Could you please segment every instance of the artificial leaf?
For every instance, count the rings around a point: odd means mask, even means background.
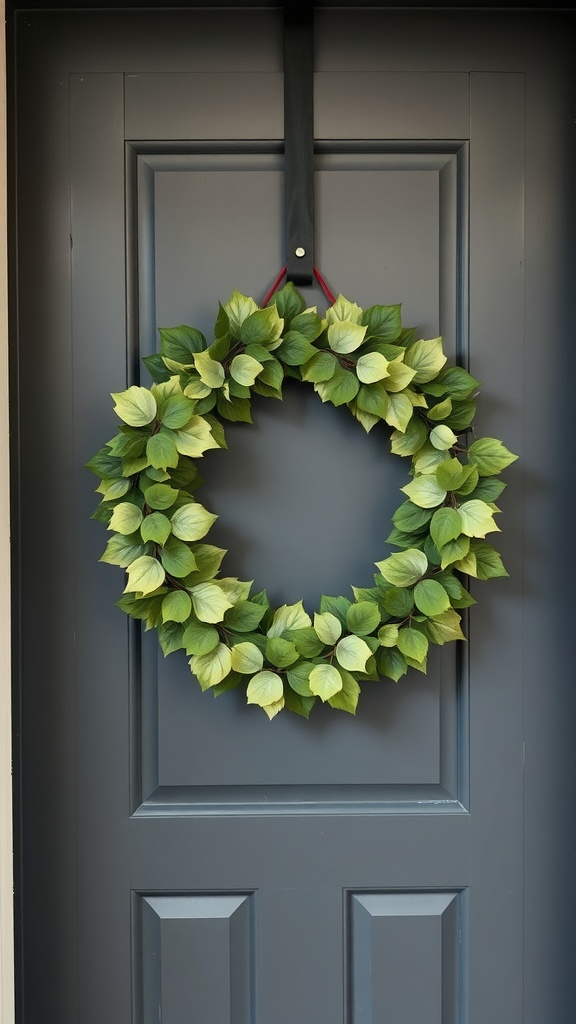
[[[419,581],[428,569],[428,560],[425,554],[417,549],[409,549],[405,551],[394,553],[382,561],[375,563],[386,581],[398,587],[408,587]]]
[[[333,405],[338,406],[348,403],[355,397],[358,392],[360,385],[356,376],[351,372],[339,366],[333,375],[329,380],[315,384],[315,389],[323,402],[330,401]]]
[[[128,582],[123,593],[131,592],[144,594],[149,594],[161,586],[165,578],[165,570],[155,558],[147,555],[144,555],[134,560],[127,568],[128,578]]]
[[[308,684],[312,695],[319,696],[323,703],[343,688],[343,680],[341,675],[337,668],[329,664],[315,665],[309,675]]]
[[[381,627],[378,633],[379,641],[382,647],[391,648],[396,646],[399,633],[398,625],[392,624],[388,624]]]
[[[369,384],[379,381],[388,376],[388,360],[378,352],[368,353],[359,357],[356,364],[356,372],[359,379],[362,383]]]
[[[366,663],[371,655],[371,651],[365,640],[355,635],[350,635],[342,638],[337,644],[335,652],[338,663],[345,669],[352,671],[364,671]]]
[[[232,646],[231,653],[231,661],[232,669],[243,674],[257,673],[262,669],[263,663],[263,655],[256,645],[250,642],[241,642]]]
[[[355,714],[360,693],[360,687],[354,676],[345,670],[341,668],[338,670],[342,680],[342,688],[330,697],[328,698],[328,702],[333,708]]]
[[[429,438],[432,445],[439,450],[445,451],[451,448],[457,441],[457,437],[449,426],[445,424],[440,424],[432,429]]]
[[[353,324],[360,324],[363,317],[363,310],[359,305],[349,300],[340,293],[336,300],[326,311],[326,320],[329,325],[340,322],[349,322]]]
[[[488,532],[499,532],[499,528],[494,521],[492,511],[486,503],[477,499],[472,499],[460,505],[459,512],[462,522],[462,532],[469,537],[484,538]]]
[[[427,474],[416,477],[408,484],[401,488],[401,489],[409,498],[413,504],[426,509],[436,507],[442,504],[446,497],[447,493],[445,489],[440,486],[434,476]]]
[[[245,385],[249,387],[253,385],[260,372],[264,369],[263,364],[259,361],[246,354],[238,354],[233,359],[230,368],[230,373],[233,379],[240,384]]]
[[[410,627],[405,627],[399,631],[397,646],[401,653],[417,662],[422,662],[426,656],[428,649],[428,640],[420,631]]]
[[[420,384],[431,381],[439,372],[446,362],[447,358],[442,349],[442,337],[429,340],[419,340],[406,348],[404,359],[406,364],[416,370],[414,382]]]
[[[439,549],[452,540],[458,537],[462,532],[462,517],[457,509],[446,507],[435,510],[430,523],[430,534],[435,545]]]
[[[191,595],[195,613],[200,621],[212,623],[221,622],[227,609],[232,607],[233,602],[228,600],[220,586],[214,583],[205,582],[191,588]]]
[[[191,597],[184,590],[177,590],[171,592],[165,596],[162,602],[162,618],[164,622],[171,621],[182,623],[186,621],[189,617],[192,609]]]
[[[274,705],[283,698],[283,683],[281,677],[276,673],[267,670],[258,672],[249,682],[247,689],[247,704],[256,704],[264,708],[270,705]]]
[[[302,378],[307,381],[314,383],[324,382],[330,379],[334,374],[339,364],[336,357],[333,353],[325,351],[319,351],[302,367]]]
[[[339,619],[335,615],[330,612],[314,613],[314,619],[313,628],[322,643],[327,645],[332,646],[337,642],[342,633],[342,625]]]
[[[290,667],[287,673],[287,679],[290,687],[298,694],[302,696],[311,696],[312,692],[310,689],[308,680],[315,665],[307,661],[303,661]]]
[[[234,289],[230,298],[222,307],[222,311],[227,318],[231,334],[236,338],[240,338],[240,332],[241,326],[248,316],[259,309],[254,299],[246,296]]]
[[[211,651],[203,655],[194,655],[189,662],[191,670],[196,677],[203,691],[220,683],[231,670],[231,651],[225,643],[220,643]]]
[[[146,488],[144,492],[144,497],[147,507],[161,511],[171,507],[178,499],[179,491],[165,484],[158,483]]]
[[[217,631],[213,626],[194,620],[186,627],[183,636],[183,645],[188,655],[204,655],[215,649],[219,642],[219,635]]]
[[[114,534],[109,540],[100,561],[126,568],[140,556],[146,554],[146,548],[144,544],[140,543],[140,539],[137,534],[129,536],[125,536],[121,534]]]
[[[260,344],[271,350],[280,344],[284,323],[283,319],[279,316],[277,307],[273,305],[262,309],[256,309],[247,316],[240,327],[240,338],[246,345],[255,344]]]
[[[179,455],[174,438],[167,433],[159,432],[149,438],[146,446],[147,462],[152,468],[165,470],[168,468],[176,468],[179,460]]]
[[[467,555],[470,547],[470,537],[462,535],[445,543],[440,549],[440,554],[441,558],[440,563],[442,569],[446,569],[450,564],[457,563]]]
[[[424,615],[431,616],[437,615],[448,609],[450,605],[450,600],[446,591],[439,582],[431,579],[426,580],[422,580],[414,587],[414,599],[416,606]]]
[[[171,527],[170,520],[160,512],[154,512],[143,519],[140,527],[140,531],[143,541],[151,541],[163,545],[171,534]]]
[[[331,349],[335,352],[341,354],[347,354],[356,350],[363,342],[366,332],[366,327],[350,321],[335,321],[329,325],[327,333],[328,343]]]
[[[449,609],[440,615],[430,618],[426,623],[426,631],[430,640],[435,643],[441,645],[449,641],[460,639],[464,640],[466,639],[461,629],[461,618],[454,609]]]
[[[196,541],[205,536],[218,517],[207,511],[199,502],[189,502],[176,509],[171,518],[171,525],[172,533],[182,541]]]
[[[395,647],[391,648],[383,648],[380,652],[378,658],[378,668],[381,674],[390,678],[396,682],[407,672],[407,664],[405,659],[401,652]]]
[[[504,567],[501,556],[491,545],[483,543],[475,540],[472,544],[472,550],[476,560],[476,574],[478,579],[483,580],[499,577],[506,577],[509,575]]]
[[[127,424],[134,427],[139,427],[147,425],[155,419],[157,410],[156,400],[149,390],[143,387],[133,386],[123,392],[111,394],[115,402],[114,410],[119,417]]]
[[[258,627],[266,611],[264,606],[246,600],[240,601],[227,611],[224,618],[224,623],[226,627],[239,632],[250,632]]]
[[[388,408],[385,419],[388,424],[402,432],[406,430],[413,414],[413,407],[407,396],[401,393],[389,393],[388,397],[389,401]]]
[[[382,595],[382,603],[384,608],[387,613],[400,619],[406,618],[410,613],[414,605],[414,595],[412,590],[405,587],[400,587],[392,586]]]
[[[198,352],[194,354],[194,364],[202,382],[209,388],[219,388],[223,385],[225,378],[225,372],[222,363],[216,360],[212,359],[208,352]]]
[[[220,448],[219,443],[213,435],[210,424],[201,415],[194,415],[183,428],[173,432],[177,449],[180,454],[194,458],[201,457],[206,450]]]
[[[491,476],[499,473],[519,458],[505,447],[502,442],[494,438],[485,437],[479,439],[472,444],[468,450],[468,456],[470,461],[475,464],[481,477]]]
[[[161,551],[160,556],[162,564],[169,575],[178,579],[186,577],[190,573],[196,568],[196,561],[193,553],[187,544],[173,536],[170,536]]]
[[[351,605],[347,614],[347,626],[350,631],[358,635],[367,635],[373,632],[380,623],[381,617],[378,606],[372,602],[362,601]]]
[[[299,659],[299,655],[294,643],[285,639],[278,637],[272,637],[267,640],[265,651],[267,660],[276,667],[281,669],[290,666]]]
[[[107,528],[125,536],[132,534],[139,528],[143,518],[142,511],[135,505],[130,502],[121,502],[114,507],[108,527]]]
[[[396,430],[392,433],[391,442],[391,453],[403,456],[413,455],[420,450],[425,443],[427,438],[427,431],[425,423],[421,419],[413,417],[408,424],[404,432]]]
[[[312,625],[310,617],[305,611],[303,607],[302,601],[292,605],[282,605],[275,613],[272,622],[267,632],[267,637],[280,637],[285,630],[293,630],[308,627]]]

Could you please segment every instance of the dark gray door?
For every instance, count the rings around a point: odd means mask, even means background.
[[[558,899],[569,869],[562,786],[566,784],[568,679],[562,673],[563,601],[570,599],[553,542],[567,531],[563,483],[567,300],[560,266],[568,248],[565,137],[572,125],[567,96],[568,22],[564,16],[418,13],[324,11],[316,19],[317,261],[333,287],[362,304],[403,301],[404,320],[431,337],[443,333],[448,351],[486,384],[478,418],[480,432],[500,437],[523,458],[509,473],[501,548],[512,578],[476,588],[465,650],[443,649],[425,676],[366,685],[356,719],[319,707],[307,723],[285,713],[271,723],[233,691],[215,701],[191,679],[184,655],[160,656],[154,638],[130,627],[114,605],[123,587],[121,572],[97,563],[105,541],[103,527],[89,518],[97,499],[84,463],[116,429],[107,394],[137,380],[140,356],[155,350],[156,328],[185,322],[206,330],[234,287],[260,299],[283,261],[281,16],[275,11],[30,13],[18,19],[18,276],[22,733],[22,1018],[28,1024],[153,1024],[466,1024],[569,1024],[570,1008],[568,902]],[[322,406],[303,389],[287,387],[284,404],[261,401],[253,426],[228,429],[229,452],[206,457],[205,503],[220,515],[218,541],[229,550],[227,573],[257,580],[277,603],[303,598],[312,610],[319,595],[369,583],[405,479],[380,438],[362,436],[347,413]]]

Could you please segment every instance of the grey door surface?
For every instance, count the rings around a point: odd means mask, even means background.
[[[196,685],[182,652],[163,658],[152,635],[142,635],[114,606],[124,585],[121,571],[97,562],[106,541],[102,524],[89,520],[98,498],[84,464],[116,429],[108,393],[140,380],[139,357],[156,350],[158,327],[188,323],[207,331],[234,287],[260,300],[284,260],[282,201],[282,19],[279,11],[28,12],[17,19],[17,281],[19,489],[21,809],[21,1019],[28,1024],[385,1024],[567,1024],[572,1018],[570,872],[570,711],[575,709],[567,666],[571,578],[557,540],[569,536],[569,482],[561,469],[570,452],[567,263],[569,252],[570,15],[324,10],[316,18],[317,261],[333,288],[360,303],[403,302],[403,319],[429,337],[442,333],[448,354],[484,382],[478,433],[502,438],[522,459],[507,472],[501,548],[511,578],[475,587],[466,645],[443,647],[424,675],[365,685],[356,719],[319,707],[308,722],[283,713],[271,723],[235,691],[215,700]],[[283,404],[261,400],[253,427],[229,426],[229,451],[206,455],[203,502],[220,516],[214,541],[229,549],[225,574],[256,580],[277,604],[302,598],[312,611],[320,595],[370,583],[407,470],[388,454],[386,435],[365,436],[345,411],[325,407],[303,387],[287,386]],[[322,294],[308,288],[305,298],[322,306]]]

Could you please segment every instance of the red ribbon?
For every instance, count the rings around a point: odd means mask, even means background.
[[[315,265],[313,271],[314,275],[325,295],[331,305],[335,303],[336,298],[331,291],[323,277]],[[287,268],[285,265],[278,275],[272,286],[262,302],[262,307],[266,307],[272,296],[279,286],[287,272]]]

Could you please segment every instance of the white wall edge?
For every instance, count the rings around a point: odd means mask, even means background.
[[[14,948],[13,901],[12,789],[10,605],[10,502],[8,394],[9,390],[8,357],[7,216],[6,84],[6,48],[5,31],[0,36],[0,316],[0,1024],[14,1024]],[[5,26],[5,1],[0,0],[1,23]]]

